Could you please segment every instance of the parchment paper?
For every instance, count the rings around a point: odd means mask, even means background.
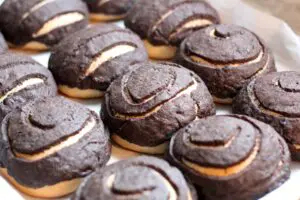
[[[272,50],[275,56],[277,67],[279,71],[289,70],[300,71],[300,45],[300,39],[291,29],[286,23],[276,18],[261,12],[251,7],[242,1],[240,0],[208,0],[219,12],[224,23],[231,23],[243,26],[251,30],[263,38]],[[300,163],[292,163],[292,174],[290,179],[278,189],[265,196],[262,200],[300,200],[300,191],[299,187],[300,179]],[[19,193],[2,178],[0,176],[0,199],[7,200],[39,200],[35,198],[31,198]],[[138,155],[137,153],[124,150],[118,147],[113,147],[113,155],[109,163]],[[73,100],[78,101],[84,104],[91,109],[99,113],[100,107],[100,100],[93,100],[85,101]],[[43,53],[38,55],[33,55],[33,58],[47,67],[49,53]],[[230,107],[222,106],[218,106],[218,114],[230,113]],[[122,22],[117,24],[123,26]],[[1,4],[2,0],[0,0],[0,6]]]

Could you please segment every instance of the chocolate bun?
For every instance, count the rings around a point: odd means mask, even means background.
[[[62,39],[70,34],[87,26],[88,22],[87,18],[88,14],[87,6],[80,0],[32,0],[28,1],[24,0],[6,0],[0,7],[0,26],[6,39],[13,45],[36,50],[44,50],[57,44]]]
[[[143,44],[139,37],[127,29],[123,29],[111,24],[104,24],[95,26],[79,31],[65,39],[53,49],[49,62],[49,69],[53,74],[61,92],[73,97],[85,98],[98,97],[103,95],[107,88],[114,79],[130,70],[132,65],[141,62],[146,61],[148,58],[147,53]]]
[[[287,145],[281,136],[270,126],[261,122],[246,116],[234,115],[225,115],[223,116],[215,116],[197,120],[177,132],[171,140],[167,156],[171,163],[180,168],[199,188],[202,194],[209,200],[217,199],[228,200],[250,200],[257,199],[277,188],[289,178],[290,174],[290,155]]]
[[[239,113],[248,115],[258,119],[274,127],[286,140],[290,148],[293,158],[300,161],[300,87],[300,73],[290,71],[292,72],[282,72],[272,73],[258,78],[249,83],[249,85],[243,88],[237,97],[233,100],[233,113]]]
[[[109,21],[123,19],[126,15],[135,2],[137,0],[116,0],[118,1],[112,0],[84,0],[87,4],[90,12],[90,16],[92,20]]]
[[[57,88],[54,80],[49,70],[38,63],[31,58],[27,56],[16,54],[9,53],[5,53],[0,55],[0,110],[0,123],[6,115],[13,110],[20,107],[25,103],[31,100],[38,98],[44,98],[50,96],[55,96],[57,93]]]
[[[8,47],[3,36],[1,32],[0,33],[0,54],[5,52],[8,48]]]
[[[74,200],[106,200],[129,199],[141,200],[146,199],[156,199],[185,200],[197,200],[197,196],[192,185],[188,185],[188,184],[179,170],[171,166],[163,160],[153,157],[141,156],[131,159],[122,161],[98,170],[84,181],[71,199]]]
[[[211,96],[202,80],[192,72],[180,66],[172,63],[153,63],[149,62],[135,65],[134,70],[119,78],[114,81],[109,88],[105,96],[105,102],[102,108],[101,116],[112,134],[112,139],[119,144],[124,147],[135,151],[153,154],[157,154],[164,153],[168,141],[176,131],[195,119],[215,114],[215,107]]]
[[[7,115],[2,124],[2,134],[0,138],[0,154],[1,164],[7,171],[7,177],[21,191],[34,196],[52,198],[65,195],[74,191],[80,182],[80,179],[90,174],[97,167],[104,165],[108,160],[110,156],[110,150],[109,135],[105,130],[102,122],[96,114],[83,106],[61,97],[51,97],[43,99],[35,100],[14,111]]]
[[[173,57],[176,50],[175,46],[178,46],[183,39],[194,31],[212,24],[216,24],[220,23],[220,19],[216,10],[208,3],[204,1],[194,0],[139,0],[133,6],[125,20],[125,26],[137,33],[140,37],[146,41],[145,43],[151,58],[164,59],[169,59]],[[160,55],[162,54],[171,54],[169,55]],[[169,49],[161,49],[168,47]],[[168,50],[168,52],[163,51]]]
[[[181,64],[193,71],[201,77],[214,97],[215,101],[219,103],[231,104],[232,100],[243,86],[247,85],[252,79],[260,75],[276,71],[274,59],[270,50],[258,36],[246,29],[235,25],[213,25],[196,32],[191,35],[183,41],[178,51],[175,59],[177,63]]]

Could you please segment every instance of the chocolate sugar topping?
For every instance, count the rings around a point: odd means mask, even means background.
[[[44,99],[36,100],[29,103],[7,115],[2,124],[2,134],[0,138],[0,145],[1,163],[2,167],[7,168],[9,175],[16,179],[18,183],[28,187],[39,188],[44,186],[56,184],[60,182],[83,177],[91,173],[97,167],[104,165],[108,160],[110,156],[110,146],[108,133],[105,130],[102,122],[95,113],[89,110],[83,106],[61,97],[51,97]],[[72,138],[79,137],[79,140],[69,138]]]
[[[252,79],[260,75],[276,71],[273,55],[269,49],[258,36],[246,29],[235,25],[213,25],[198,31],[191,35],[182,42],[181,46],[176,55],[175,61],[192,70],[195,72],[204,80],[212,94],[219,99],[233,98],[243,86],[247,85]]]
[[[16,54],[9,53],[5,53],[0,56],[0,71],[2,71],[0,74],[0,118],[1,122],[6,115],[14,109],[21,107],[25,103],[29,101],[33,100],[37,98],[44,98],[50,96],[55,96],[57,93],[57,88],[54,80],[51,74],[48,69],[42,66],[31,58],[27,56]]]
[[[128,199],[168,199],[172,198],[180,200],[184,200],[188,199],[192,200],[196,200],[197,198],[196,194],[192,192],[193,188],[190,189],[188,184],[179,170],[171,166],[166,162],[160,159],[153,157],[141,156],[139,157],[123,161],[117,163],[98,170],[84,181],[77,193],[73,196],[72,200],[79,200],[83,199],[90,200],[95,199],[108,200],[117,199],[121,197]]]
[[[280,72],[276,73],[271,73],[253,80],[248,86],[243,88],[239,95],[234,99],[233,110],[234,112],[248,115],[254,117],[271,125],[286,139],[293,153],[295,153],[294,158],[299,160],[298,151],[294,146],[295,145],[300,144],[300,137],[299,133],[300,127],[300,106],[299,102],[300,98],[299,88],[300,80],[300,74],[296,72]]]
[[[125,25],[143,38],[148,40],[155,45],[179,45],[182,40],[188,35],[194,31],[210,24],[218,24],[220,21],[217,11],[209,4],[203,1],[191,0],[151,0],[153,1],[145,0],[141,0],[136,2],[125,20]],[[189,24],[187,23],[197,19],[200,20],[204,20],[210,23],[196,24]]]
[[[285,72],[281,73],[275,73],[259,78],[255,82],[255,84],[253,89],[256,97],[262,106],[267,109],[278,113],[288,117],[300,117],[300,74],[293,72]]]
[[[105,91],[112,81],[119,76],[122,75],[131,69],[131,65],[141,62],[146,61],[148,58],[145,48],[139,37],[127,29],[123,29],[111,24],[104,24],[95,26],[79,31],[62,41],[52,52],[49,62],[49,68],[52,72],[57,83],[62,85],[66,85],[70,87],[76,87],[82,89],[97,89]],[[105,54],[114,48],[115,53],[112,55],[118,55],[116,57],[110,57],[107,60],[97,63],[97,67],[93,72],[88,73],[89,68],[93,62],[96,62],[97,58],[105,58]],[[125,46],[130,48],[130,50],[119,55],[118,54],[118,48],[121,48]]]
[[[111,85],[105,97],[105,103],[101,113],[104,120],[112,132],[133,143],[148,146],[154,146],[162,143],[168,140],[173,133],[197,117],[203,117],[215,114],[215,107],[212,101],[212,98],[202,80],[192,72],[178,65],[170,63],[148,63],[137,64],[132,71],[114,81]]]
[[[208,199],[256,199],[278,187],[287,180],[290,174],[290,156],[287,145],[277,132],[270,126],[246,116],[232,115],[220,115],[194,121],[184,128],[177,132],[171,141],[167,158],[174,164],[183,170],[186,175],[197,185]]]
[[[44,44],[47,46],[53,46],[59,42],[62,39],[70,34],[87,26],[88,22],[87,18],[88,14],[87,6],[80,0],[58,0],[52,1],[46,0],[42,2],[39,0],[22,1],[18,0],[7,0],[1,5],[0,10],[0,24],[3,33],[6,39],[13,44],[18,46],[23,45],[27,43],[32,41],[36,41]],[[74,23],[64,26],[55,29],[46,34],[35,37],[34,38],[34,34],[39,30],[49,21],[57,17],[69,13],[78,13],[83,15],[83,19]]]
[[[62,98],[55,97],[50,100],[35,101],[34,103],[30,103],[22,107],[18,113],[10,116],[9,122],[12,126],[8,126],[7,132],[10,139],[11,148],[21,153],[32,154],[37,153],[57,144],[66,138],[77,134],[87,123],[95,118],[91,111],[87,109],[83,106],[79,106],[71,103]]]
[[[200,30],[192,36],[186,39],[184,47],[185,47],[185,52],[191,55],[198,56],[211,62],[215,64],[220,64],[227,65],[237,63],[237,64],[247,62],[252,60],[258,57],[261,52],[264,52],[264,48],[261,43],[258,37],[248,30],[238,26],[230,25],[217,25],[215,26],[211,26],[202,30]]]

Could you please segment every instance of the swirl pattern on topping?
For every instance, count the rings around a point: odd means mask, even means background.
[[[124,161],[121,161],[117,163],[98,170],[83,182],[77,193],[73,196],[72,200],[90,200],[95,199],[104,200],[132,199],[136,200],[147,199],[174,200],[196,200],[197,197],[193,191],[194,188],[189,189],[189,186],[180,171],[173,167],[172,167],[166,162],[158,158],[143,156]]]
[[[56,80],[59,85],[66,85],[70,87],[76,87],[82,89],[97,89],[105,91],[113,80],[131,69],[130,65],[145,61],[148,59],[146,51],[141,40],[132,32],[126,29],[122,29],[114,25],[108,24],[104,25],[99,25],[79,31],[64,40],[54,49],[49,61],[49,68],[52,72]]]
[[[157,45],[178,45],[184,38],[195,30],[202,28],[211,24],[218,24],[220,21],[217,11],[209,4],[203,1],[191,0],[154,0],[150,1],[146,0],[142,0],[135,4],[125,20],[125,25],[135,32],[139,34],[142,38],[150,41],[150,43]]]
[[[55,96],[57,93],[57,88],[54,80],[50,72],[45,68],[29,57],[21,55],[9,53],[5,53],[0,56],[0,119],[1,122],[6,115],[7,114],[14,109],[18,108],[28,101],[38,98],[42,98],[50,96]]]
[[[280,72],[276,73],[271,73],[253,80],[248,86],[244,88],[236,98],[233,105],[233,111],[236,113],[241,113],[252,116],[273,126],[287,141],[296,159],[300,158],[298,154],[299,150],[300,138],[299,134],[300,128],[300,74],[296,72]]]
[[[237,95],[238,91],[251,80],[259,75],[275,71],[275,65],[273,56],[268,47],[265,46],[264,42],[253,33],[244,28],[233,25],[214,25],[198,31],[185,39],[177,53],[176,60],[179,63],[196,72],[204,80],[214,97],[220,101],[230,100]]]
[[[0,139],[2,146],[0,144],[1,153],[3,157],[0,163],[7,169],[10,175],[16,179],[18,183],[31,188],[41,188],[48,185],[54,185],[60,182],[83,177],[89,174],[98,166],[104,165],[108,161],[110,154],[109,136],[104,129],[102,122],[95,113],[89,110],[80,104],[74,103],[62,97],[52,97],[50,98],[37,100],[29,103],[9,114],[4,120],[2,127],[2,135]]]
[[[122,139],[130,143],[144,147],[154,147],[164,144],[170,138],[173,133],[194,119],[215,114],[215,108],[210,95],[206,87],[200,78],[193,73],[176,64],[168,63],[153,63],[149,62],[136,65],[134,70],[115,80],[109,88],[105,98],[105,104],[102,110],[102,116],[110,131]],[[130,149],[141,151],[129,146],[120,144]],[[163,153],[163,149],[157,153]]]
[[[33,41],[41,43],[47,46],[53,46],[58,43],[61,39],[70,34],[87,26],[88,22],[87,15],[88,17],[88,10],[85,4],[79,0],[45,0],[41,1],[39,0],[23,1],[7,0],[2,4],[0,11],[0,23],[3,33],[8,41],[17,46],[21,46]],[[16,23],[11,23],[13,21]]]
[[[89,10],[93,13],[98,13],[110,15],[126,15],[126,14],[133,5],[136,2],[133,0],[117,0],[119,1],[111,0],[97,0],[93,1],[87,0],[83,0],[88,4]]]
[[[191,123],[187,126],[179,131],[174,136],[171,141],[168,153],[168,159],[174,164],[183,170],[192,181],[201,188],[203,193],[209,199],[255,199],[260,197],[276,188],[288,179],[290,172],[289,166],[290,164],[289,152],[286,143],[274,129],[266,124],[245,116],[233,115],[226,115],[224,116],[215,116],[197,120]]]

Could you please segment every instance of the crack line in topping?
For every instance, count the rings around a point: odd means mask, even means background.
[[[276,85],[280,87],[279,88],[286,92],[293,93],[300,93],[300,90],[288,88],[286,88],[283,86],[282,85],[280,81],[281,80],[278,80]],[[300,83],[297,82],[297,84],[300,84]]]
[[[171,81],[167,80],[167,83],[161,86],[155,90],[153,90],[150,94],[146,96],[142,99],[138,99],[133,96],[128,87],[125,88],[127,89],[122,89],[122,92],[123,96],[127,102],[133,105],[140,105],[145,103],[153,99],[157,96],[164,92],[166,88],[172,87],[174,84],[176,80],[176,75],[173,71],[169,71],[171,78],[172,76]],[[132,74],[131,72],[131,75],[123,79],[125,80],[121,82],[127,85],[128,84],[128,80]]]
[[[77,12],[71,12],[67,13],[56,16],[45,23],[37,32],[32,34],[32,37],[35,38],[45,35],[50,32],[58,28],[64,27],[82,20],[85,18],[84,14]]]
[[[247,86],[247,92],[249,95],[249,97],[253,105],[255,105],[260,112],[264,113],[264,114],[278,117],[282,117],[284,116],[280,113],[275,111],[269,110],[262,105],[256,95],[254,91],[254,89],[255,79],[252,83]],[[284,117],[293,118],[299,118],[297,117],[290,117],[286,116]]]
[[[91,41],[97,39],[95,38],[99,38],[110,34],[117,33],[127,34],[131,36],[133,35],[134,36],[131,32],[126,29],[118,29],[116,30],[112,30],[97,34],[85,39],[81,39],[76,50],[79,49],[80,49],[87,46],[87,42],[88,43]],[[65,57],[67,58],[71,58],[69,57],[73,58],[75,53],[74,54],[74,50],[73,50],[73,54],[69,55],[68,53]],[[129,41],[128,43],[130,43]]]
[[[214,63],[198,55],[191,55],[190,57],[192,61],[202,64],[211,65],[214,67],[223,67],[227,66],[234,67],[238,67],[242,65],[246,65],[253,64],[257,63],[261,61],[264,55],[264,53],[265,52],[261,51],[258,56],[254,59],[250,61],[246,62],[236,63],[223,63],[225,64]],[[269,55],[268,58],[269,60]],[[268,61],[267,62],[268,64]]]
[[[50,129],[48,130],[55,128],[55,123],[51,122],[53,123],[43,124],[39,123],[39,122],[34,120],[32,115],[30,113],[28,117],[28,122],[34,127],[45,130]]]
[[[191,94],[193,91],[197,89],[198,84],[196,80],[194,79],[192,84],[178,92],[176,95],[167,100],[162,102],[158,105],[153,108],[147,112],[146,113],[142,113],[139,115],[131,115],[118,113],[114,113],[114,117],[122,119],[143,119],[159,111],[164,104],[165,103],[173,100],[187,94]]]
[[[220,35],[221,34],[218,35],[216,31],[216,28],[212,29],[209,33],[208,36],[215,38],[219,38],[226,39],[230,38],[230,36]]]
[[[198,164],[192,162],[184,158],[182,158],[182,162],[187,166],[200,173],[206,175],[219,177],[230,176],[236,174],[240,172],[250,165],[254,161],[256,157],[259,152],[261,138],[256,138],[254,148],[248,157],[243,161],[238,164],[225,168],[208,167],[202,166]]]
[[[176,200],[178,195],[177,194],[176,190],[174,188],[173,184],[163,175],[155,169],[153,167],[144,165],[135,165],[141,167],[146,167],[151,169],[151,173],[153,173],[156,177],[160,179],[166,187],[169,192],[168,196],[169,196],[168,200]],[[113,183],[115,179],[116,175],[114,173],[107,178],[107,186],[112,190]],[[153,190],[155,188],[151,189],[144,190],[141,192],[139,194]],[[127,196],[133,196],[138,195],[136,194],[124,194]],[[119,195],[125,195],[123,194],[116,194]]]
[[[43,0],[33,6],[30,10],[23,15],[21,21],[25,20],[29,15],[41,8],[47,4],[51,3],[52,2],[57,1],[55,0]]]
[[[19,153],[15,151],[14,152],[15,156],[20,158],[31,161],[35,161],[40,160],[44,158],[54,154],[59,151],[72,145],[76,143],[93,129],[96,125],[96,119],[93,118],[95,117],[90,117],[81,130],[76,134],[68,137],[64,140],[55,145],[50,147],[51,148],[46,149],[41,152],[33,154],[27,154]]]
[[[255,91],[254,93],[254,88],[255,80],[253,80],[253,82],[248,85],[247,88],[247,92],[249,95],[249,97],[253,105],[263,113],[270,116],[280,117],[291,118],[299,118],[299,116],[298,115],[292,116],[288,116],[287,114],[289,113],[283,113],[276,111],[270,109],[265,107],[260,101],[257,97]],[[277,80],[276,85],[280,87],[279,88],[286,92],[294,92],[292,91],[288,91],[285,89],[281,87],[280,82],[281,81]],[[300,149],[300,146],[299,147]]]
[[[95,57],[92,62],[89,66],[85,73],[86,76],[89,76],[90,74],[94,73],[97,68],[98,68],[104,63],[110,60],[133,51],[137,48],[136,45],[132,44],[127,44],[123,42],[119,42],[121,43],[115,44],[113,45],[108,47],[100,53],[100,55]]]
[[[202,27],[213,24],[214,23],[210,20],[201,18],[195,18],[197,19],[193,19],[186,22],[178,27],[169,35],[168,39],[170,40],[176,36],[177,34],[189,29],[192,29],[198,27]]]
[[[113,191],[115,195],[130,196],[138,196],[139,194],[143,194],[143,193],[151,191],[155,189],[155,187],[152,187],[148,189],[141,189],[139,192],[138,190],[134,191],[119,191],[114,188],[113,189],[113,184],[115,180],[116,176],[117,175],[114,174],[110,175],[107,179],[107,184],[108,188],[112,190]]]
[[[200,3],[198,2],[181,2],[176,4],[175,4],[170,7],[169,10],[168,10],[155,22],[150,31],[151,31],[150,34],[151,35],[152,35],[160,24],[168,17],[172,14],[173,14],[174,10],[181,6],[182,5],[190,3]]]
[[[189,144],[193,147],[203,149],[222,150],[220,149],[228,148],[232,143],[235,140],[236,136],[237,135],[232,135],[228,141],[227,141],[223,144],[197,144],[193,142],[190,139],[189,141],[190,143]],[[238,135],[240,133],[239,131]]]
[[[4,101],[5,99],[14,94],[20,91],[25,89],[30,86],[36,85],[44,83],[44,80],[41,78],[31,78],[26,80],[25,80],[20,84],[19,84],[15,87],[7,92],[1,97],[0,98],[0,103]]]
[[[267,60],[263,68],[259,69],[253,76],[247,77],[246,78],[248,79],[256,77],[264,72],[268,67],[270,60],[270,55],[269,57],[268,55]]]
[[[209,34],[210,37],[216,38],[217,37],[216,33],[216,29],[215,28],[211,30]],[[229,37],[224,37],[227,38]]]

